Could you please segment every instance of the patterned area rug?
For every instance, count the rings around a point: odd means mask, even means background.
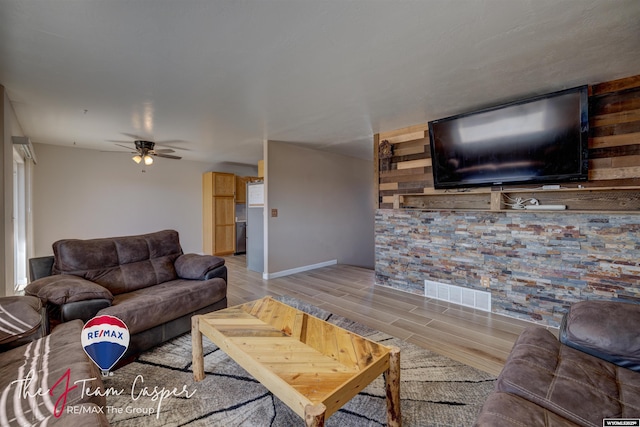
[[[255,426],[286,427],[304,425],[304,421],[214,345],[204,337],[205,370],[206,378],[201,382],[194,382],[191,369],[191,335],[185,334],[142,355],[134,362],[119,369],[103,380],[108,391],[106,414],[113,427],[170,426]],[[453,426],[472,425],[478,412],[494,385],[495,378],[489,374],[410,344],[342,317],[289,297],[278,297],[281,301],[372,340],[401,348],[401,407],[404,426]],[[327,427],[386,426],[386,410],[384,380],[381,376],[325,421]]]

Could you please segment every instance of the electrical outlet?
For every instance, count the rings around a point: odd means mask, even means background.
[[[278,217],[278,210],[276,209],[271,209],[271,216],[274,217]]]
[[[482,287],[489,288],[490,286],[490,278],[487,276],[482,276],[481,279],[480,283]]]

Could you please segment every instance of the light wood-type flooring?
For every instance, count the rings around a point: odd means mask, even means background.
[[[225,257],[228,273],[228,286],[227,293],[229,306],[255,300],[267,295],[276,296],[288,295],[348,318],[489,373],[498,375],[515,340],[523,329],[533,324],[525,321],[436,300],[376,285],[373,270],[341,264],[325,267],[270,280],[262,280],[262,274],[247,270],[245,255]],[[556,335],[558,331],[551,329]]]

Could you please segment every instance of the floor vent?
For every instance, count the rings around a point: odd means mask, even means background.
[[[485,311],[491,312],[491,294],[488,292],[476,290],[448,284],[425,280],[425,297],[432,298],[474,308]]]

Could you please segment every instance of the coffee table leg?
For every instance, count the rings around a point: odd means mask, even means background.
[[[400,349],[396,347],[393,347],[389,355],[389,368],[383,375],[385,380],[387,411],[387,426],[394,427],[400,427],[402,423],[401,420],[400,393]]]
[[[205,378],[204,369],[202,334],[199,328],[199,316],[197,315],[192,316],[192,328],[191,332],[192,338],[192,368],[195,381],[200,381]]]
[[[325,419],[326,407],[323,403],[319,403],[315,405],[307,405],[305,408],[305,422],[307,427],[324,427]]]

